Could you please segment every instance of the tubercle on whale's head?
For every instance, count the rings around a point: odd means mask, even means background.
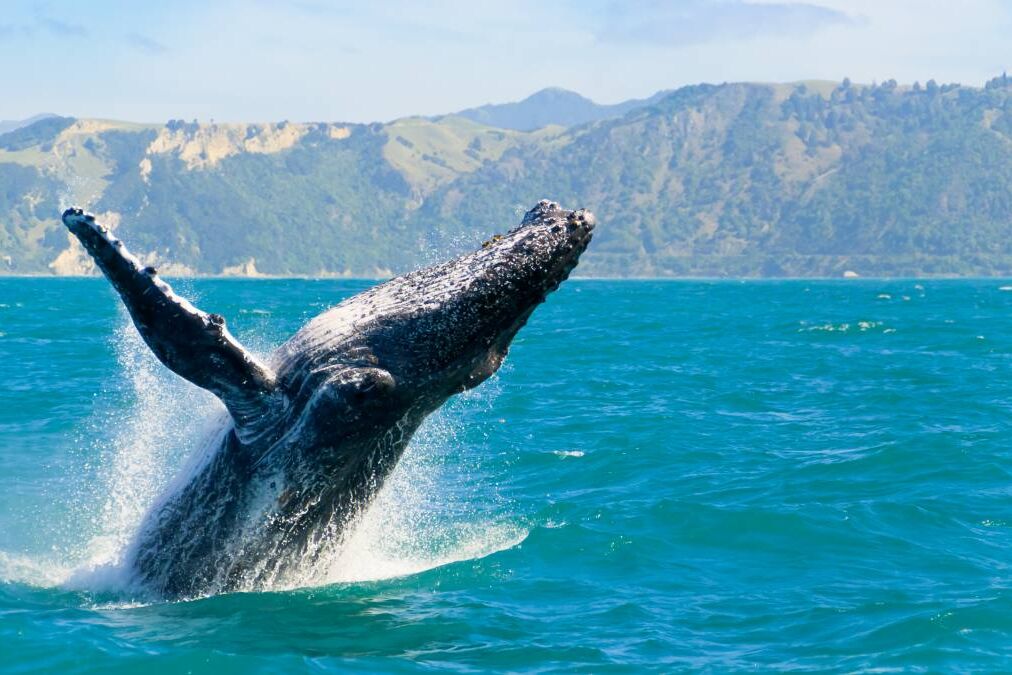
[[[590,242],[596,218],[587,210],[568,211],[545,199],[528,212],[519,226],[484,243],[479,250],[438,266],[407,275],[395,291],[412,298],[415,309],[390,322],[397,327],[388,334],[401,336],[388,350],[381,338],[374,343],[374,350],[399,382],[410,383],[410,397],[418,399],[422,390],[434,408],[449,396],[476,386],[498,371],[515,336],[536,307],[568,277]]]
[[[567,211],[554,202],[543,200],[525,214],[520,225],[504,235],[492,237],[475,256],[477,263],[485,268],[472,289],[463,293],[467,301],[484,307],[485,315],[479,323],[479,331],[485,333],[475,342],[492,341],[486,357],[479,357],[476,366],[461,386],[464,390],[475,386],[489,377],[500,367],[512,340],[538,306],[567,279],[590,242],[596,222],[594,215],[585,209]]]

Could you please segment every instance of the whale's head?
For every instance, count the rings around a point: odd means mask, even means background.
[[[567,211],[554,202],[542,201],[526,214],[519,226],[505,234],[494,236],[473,253],[393,279],[349,299],[310,323],[291,343],[290,351],[338,361],[344,366],[353,365],[362,371],[354,386],[362,388],[361,405],[370,408],[369,420],[401,421],[409,414],[416,419],[436,409],[452,395],[476,386],[498,371],[513,339],[538,305],[568,277],[591,240],[595,219],[587,210]],[[328,370],[332,367],[321,363],[301,365],[297,370]],[[349,378],[336,372],[332,377]]]
[[[408,276],[391,292],[416,299],[409,311],[393,314],[378,322],[374,349],[386,369],[408,390],[408,396],[429,402],[430,406],[439,406],[448,396],[475,387],[496,372],[504,360],[513,338],[535,310],[571,273],[590,241],[596,220],[587,210],[565,211],[554,202],[543,201],[527,213],[520,225],[506,234],[494,236],[476,252]]]

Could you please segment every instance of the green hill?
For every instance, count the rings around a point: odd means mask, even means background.
[[[519,102],[500,104],[490,104],[461,111],[454,114],[488,126],[525,131],[532,131],[548,126],[571,126],[621,116],[632,110],[655,103],[671,92],[660,92],[647,99],[626,101],[609,105],[598,104],[574,92],[559,88],[548,88],[537,92]]]
[[[876,86],[825,83],[701,85],[680,89],[623,115],[567,128],[552,126],[533,132],[494,128],[457,116],[368,125],[313,124],[203,125],[173,121],[162,127],[53,117],[0,136],[0,273],[82,273],[90,267],[55,220],[62,206],[79,203],[101,214],[141,256],[169,272],[387,275],[480,243],[491,232],[514,226],[523,210],[544,196],[595,210],[602,225],[579,271],[600,276],[692,275],[715,276],[839,275],[849,269],[864,275],[1011,274],[1012,265],[1012,82],[1001,76],[980,89],[954,85],[901,87],[892,81]]]

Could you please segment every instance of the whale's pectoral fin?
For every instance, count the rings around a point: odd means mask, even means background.
[[[163,364],[182,377],[218,396],[225,404],[239,427],[254,426],[264,416],[276,393],[275,376],[267,367],[260,363],[229,333],[221,316],[205,313],[174,293],[169,285],[157,277],[154,268],[142,266],[109,231],[79,209],[70,209],[63,214],[63,223],[81,242],[121,296],[141,336]]]

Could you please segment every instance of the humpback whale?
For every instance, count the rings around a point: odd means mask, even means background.
[[[222,316],[200,310],[174,292],[152,267],[144,267],[109,230],[78,208],[65,211],[62,222],[77,237],[121,297],[139,333],[158,359],[173,372],[216,395],[227,409],[228,419],[197,449],[191,464],[149,510],[123,559],[139,589],[169,599],[260,588],[285,579],[296,568],[314,564],[383,485],[421,422],[453,395],[479,385],[500,367],[512,340],[539,304],[569,276],[589,242],[596,220],[587,210],[568,211],[545,199],[527,213],[518,227],[487,242],[475,252],[389,280],[341,302],[310,321],[264,361],[253,356],[228,330]]]

